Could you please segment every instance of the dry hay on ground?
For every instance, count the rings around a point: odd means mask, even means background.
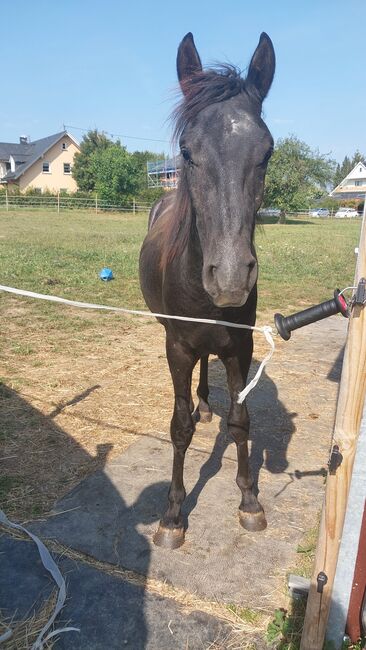
[[[54,502],[66,493],[87,475],[104,466],[107,461],[118,456],[141,435],[168,439],[173,403],[173,394],[170,376],[165,356],[165,340],[164,329],[154,321],[122,319],[113,315],[103,320],[101,336],[98,327],[98,314],[92,313],[93,327],[87,337],[76,334],[67,346],[61,329],[52,331],[52,335],[39,328],[32,320],[30,307],[25,305],[22,316],[29,311],[29,330],[18,325],[16,319],[9,322],[1,375],[4,385],[1,397],[3,418],[6,434],[1,446],[2,472],[13,480],[9,494],[10,514],[22,519],[45,513],[51,509]],[[224,369],[217,361],[210,369],[210,381],[221,388],[225,387]],[[260,335],[256,337],[257,354],[262,358],[268,346]],[[194,439],[209,448],[214,440],[201,435],[199,426]],[[21,345],[21,353],[14,354],[14,344]],[[194,373],[194,387],[198,381],[198,366]],[[30,349],[35,351],[30,354],[23,352]]]

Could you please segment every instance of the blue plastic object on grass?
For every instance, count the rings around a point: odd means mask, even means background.
[[[104,281],[109,281],[113,279],[114,278],[112,270],[109,268],[106,267],[102,269],[99,275],[100,279]]]

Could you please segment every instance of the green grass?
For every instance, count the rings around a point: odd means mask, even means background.
[[[331,298],[336,287],[342,288],[353,284],[355,261],[354,247],[359,245],[360,221],[326,220],[310,219],[306,221],[293,221],[287,225],[264,225],[257,230],[256,243],[260,267],[259,284],[259,309],[285,310],[291,305],[295,307],[313,304]]]
[[[49,294],[61,294],[65,297],[91,301],[108,301],[115,300],[132,302],[132,306],[143,306],[138,286],[137,263],[139,250],[146,229],[147,215],[96,215],[92,213],[63,212],[59,215],[42,210],[31,213],[22,211],[5,213],[0,211],[0,231],[1,283]],[[102,283],[97,275],[103,266],[108,266],[113,269],[116,279],[110,283]]]
[[[246,623],[254,624],[260,620],[261,616],[259,612],[254,610],[247,607],[243,607],[233,604],[227,604],[227,610],[234,614],[240,619]]]
[[[147,215],[110,215],[71,211],[58,214],[45,211],[19,211],[13,212],[0,212],[0,249],[1,269],[0,280],[3,284],[44,293],[60,295],[69,298],[137,308],[144,306],[138,283],[138,254],[146,229]],[[355,264],[354,248],[358,244],[360,221],[310,220],[304,221],[293,221],[287,225],[268,224],[259,227],[255,236],[260,268],[259,283],[259,310],[285,310],[289,307],[302,306],[331,298],[334,288],[352,284]],[[38,303],[37,309],[47,317],[48,322],[57,321],[60,308],[54,305]],[[97,275],[103,266],[111,266],[116,279],[109,283],[102,283]],[[77,323],[72,318],[65,323],[65,328],[88,328],[87,321]]]

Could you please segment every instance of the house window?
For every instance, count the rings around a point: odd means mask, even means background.
[[[69,163],[65,163],[63,164],[64,174],[71,174],[71,164]]]
[[[62,144],[62,149],[65,150],[67,149],[67,145],[64,141]]]
[[[50,163],[48,162],[43,162],[42,169],[43,173],[50,173]]]
[[[42,188],[38,187],[34,187],[34,193],[37,194],[42,194]]]
[[[366,183],[364,182],[366,181],[360,180],[356,180],[355,182],[355,186],[361,186]]]

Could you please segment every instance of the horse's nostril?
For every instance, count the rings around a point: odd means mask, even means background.
[[[251,270],[255,267],[256,263],[256,260],[253,258],[249,263],[248,265],[249,269],[250,270]]]
[[[217,271],[217,267],[214,265],[210,265],[208,269],[208,271],[209,275],[213,278],[215,278]]]

